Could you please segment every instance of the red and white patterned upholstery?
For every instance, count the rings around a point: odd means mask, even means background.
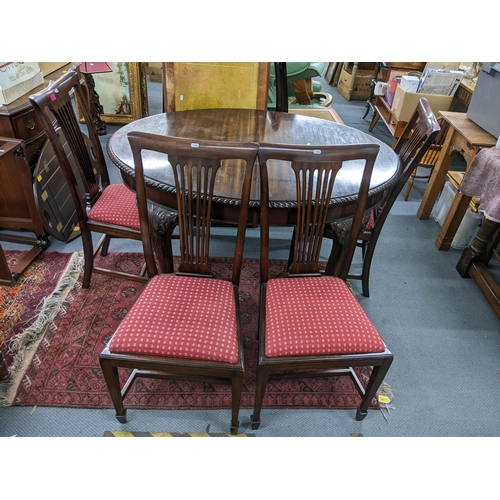
[[[236,310],[232,283],[222,280],[170,275],[158,275],[153,277],[137,301],[128,313],[110,341],[109,348],[112,353],[147,355],[236,363],[238,359],[238,350]]]
[[[365,227],[365,231],[371,231],[374,229],[375,223],[375,212],[373,208],[370,212],[370,216],[368,221]]]
[[[123,184],[111,184],[104,189],[100,197],[88,214],[88,219],[98,222],[108,223],[138,229],[140,229],[140,221],[136,201],[136,195]]]
[[[269,357],[367,353],[381,352],[385,351],[385,344],[372,323],[344,281],[334,276],[287,278],[270,280],[267,285],[266,302],[266,339],[265,354]]]

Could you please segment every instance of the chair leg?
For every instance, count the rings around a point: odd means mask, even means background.
[[[356,416],[356,420],[361,421],[366,417],[369,406],[376,393],[384,379],[393,361],[393,355],[385,357],[381,364],[373,367],[372,373],[366,388],[364,396],[360,405],[357,409]]]
[[[115,408],[117,420],[121,423],[126,423],[126,410],[123,404],[123,400],[120,387],[118,372],[117,368],[112,366],[110,360],[100,358],[101,369],[112,401]]]
[[[105,235],[107,236],[105,237],[101,247],[100,255],[104,257],[108,255],[109,248],[110,244],[111,238],[109,235]]]
[[[91,233],[89,232],[81,233],[82,240],[84,256],[84,272],[82,284],[82,288],[89,288],[91,279],[93,266],[94,252]]]
[[[369,297],[369,283],[371,264],[372,259],[375,247],[375,242],[369,241],[364,247],[364,252],[362,270],[362,295],[365,297]]]
[[[365,119],[369,112],[371,108],[370,101],[371,100],[368,100],[366,106],[365,112],[362,118],[363,119]]]
[[[409,180],[408,181],[408,186],[407,190],[404,201],[408,201],[410,193],[412,189],[414,182],[416,173],[416,169],[415,169],[410,176]]]
[[[255,430],[259,428],[260,424],[260,414],[262,406],[264,396],[269,374],[267,369],[261,365],[258,367],[256,385],[256,391],[254,407],[253,415],[251,417],[251,427]]]
[[[375,110],[371,121],[369,127],[369,128],[370,133],[378,121],[380,117],[380,114],[376,111]]]
[[[238,372],[233,375],[232,382],[232,414],[230,431],[232,435],[237,435],[239,426],[239,411],[241,402],[241,398],[243,386],[243,380],[244,372]]]

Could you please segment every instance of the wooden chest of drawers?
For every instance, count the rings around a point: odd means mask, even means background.
[[[8,231],[0,231],[0,240],[24,244],[33,245],[33,249],[29,251],[26,257],[16,268],[11,270],[14,280],[30,264],[33,259],[49,245],[49,233],[46,228],[42,215],[38,209],[33,187],[33,177],[38,160],[46,142],[46,135],[41,122],[33,109],[28,96],[42,90],[49,80],[56,80],[70,65],[53,73],[46,78],[44,84],[9,104],[0,106],[0,228]],[[29,237],[22,233],[16,234],[17,229],[33,232],[36,237]]]

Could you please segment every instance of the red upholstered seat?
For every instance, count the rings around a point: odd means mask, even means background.
[[[109,345],[110,353],[135,354],[236,363],[238,359],[238,346],[236,316],[233,285],[226,280],[206,279],[172,275],[159,275],[152,278],[148,285],[115,333]]]
[[[129,227],[140,230],[140,221],[136,201],[136,195],[123,184],[111,184],[104,189],[100,197],[88,214],[88,219],[93,221]]]
[[[384,342],[360,305],[343,280],[335,277],[326,276],[321,278],[316,277],[286,278],[270,280],[267,287],[266,302],[266,342],[265,351],[267,357],[323,355],[366,353],[385,352]]]

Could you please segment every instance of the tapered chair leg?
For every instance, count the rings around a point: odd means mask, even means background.
[[[393,361],[393,357],[392,354],[385,358],[381,365],[374,366],[361,403],[356,412],[356,420],[361,421],[366,417],[369,406],[376,393],[384,379]]]
[[[406,194],[404,200],[407,201],[408,201],[410,193],[412,189],[414,183],[416,172],[416,170],[414,170],[411,175],[408,181],[408,186]]]
[[[262,406],[264,396],[269,374],[267,369],[260,366],[257,371],[256,390],[254,408],[253,414],[251,417],[251,427],[255,430],[259,428],[260,424],[260,414]]]
[[[92,274],[94,252],[91,233],[87,232],[83,233],[82,231],[81,238],[82,236],[82,241],[84,257],[84,272],[82,284],[83,289],[89,288]]]
[[[105,359],[100,358],[100,363],[104,378],[112,401],[115,408],[117,420],[121,423],[126,423],[126,411],[123,404],[123,400],[121,392],[118,373],[118,369],[112,366],[110,361]]]
[[[105,235],[107,236],[105,237],[101,247],[100,255],[104,257],[108,255],[109,248],[110,244],[111,238],[109,235]]]
[[[243,386],[243,380],[244,372],[238,372],[233,376],[232,381],[232,414],[230,431],[232,435],[237,435],[239,426],[239,411],[241,402],[241,398]]]

